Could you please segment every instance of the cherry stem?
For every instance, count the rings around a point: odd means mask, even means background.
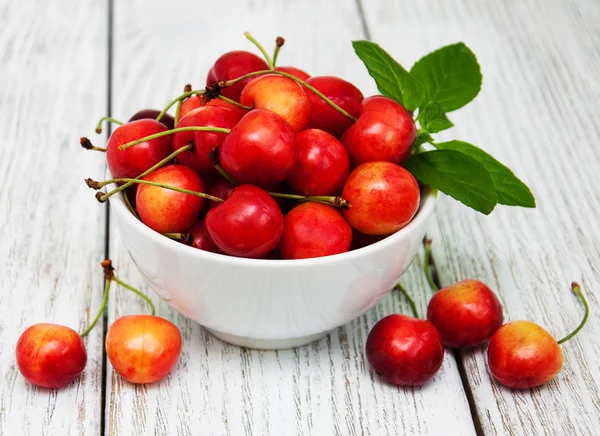
[[[84,149],[89,150],[93,150],[97,151],[106,152],[106,148],[98,147],[93,145],[90,140],[86,137],[82,137],[81,139],[80,137],[80,144]]]
[[[248,78],[254,77],[267,74],[272,74],[284,76],[309,89],[321,98],[331,107],[352,121],[354,122],[358,119],[336,104],[322,93],[307,82],[283,71],[267,70],[262,70],[260,71],[252,72],[232,80],[217,82],[217,87],[222,88],[234,85]]]
[[[427,238],[424,242],[424,263],[423,268],[428,282],[433,292],[438,292],[439,288],[433,279],[431,268],[431,250],[432,240]]]
[[[331,205],[335,207],[341,208],[346,210],[351,208],[351,203],[339,196],[336,197],[332,196],[305,196],[293,194],[279,193],[269,192],[267,193],[273,197],[280,198],[295,199],[293,200],[312,201],[319,202]]]
[[[209,159],[216,170],[227,180],[235,186],[238,186],[238,183],[224,170],[220,164],[219,159],[219,146],[215,146],[209,153]]]
[[[227,102],[234,106],[235,106],[243,110],[249,111],[253,109],[255,107],[251,106],[246,106],[231,99],[222,95],[218,95],[217,98],[219,99]]]
[[[149,297],[148,297],[140,291],[128,284],[122,281],[114,275],[112,280],[113,280],[118,284],[134,293],[140,297],[147,303],[150,308],[151,312],[151,315],[155,315],[155,307],[153,303],[150,299]]]
[[[168,111],[172,106],[185,99],[193,95],[197,95],[202,94],[206,91],[203,89],[199,90],[194,90],[180,94],[179,96],[169,102],[165,108],[160,112],[156,119],[156,121],[160,121],[162,118]]]
[[[175,133],[193,131],[203,131],[223,133],[229,133],[230,129],[216,127],[200,126],[191,126],[187,127],[177,128],[161,132],[133,141],[123,144],[118,147],[119,150],[123,151],[131,147],[147,141],[174,134]]]
[[[590,310],[589,305],[583,293],[579,284],[573,281],[571,285],[573,291],[579,299],[583,305],[585,309],[584,317],[576,329],[566,336],[558,341],[557,342],[558,344],[562,344],[568,341],[578,334],[580,330],[584,327],[588,319]]]
[[[125,191],[123,197],[124,197],[124,201],[126,205],[129,210],[138,220],[140,219],[139,216],[132,206],[129,200],[127,191]]]
[[[273,60],[272,65],[274,69],[275,67],[279,52],[281,48],[284,44],[285,43],[285,39],[283,37],[279,36],[276,39],[276,44],[272,60]]]
[[[162,233],[162,235],[171,239],[179,241],[187,245],[191,245],[193,238],[190,232],[182,232],[180,233]]]
[[[177,104],[176,113],[174,119],[174,126],[177,126],[180,116],[181,108],[183,101],[184,100],[179,100]],[[186,84],[184,87],[184,93],[193,91],[192,90],[192,88],[191,84]]]
[[[274,64],[265,48],[252,36],[250,32],[245,32],[244,34],[247,39],[249,40],[260,50],[268,64],[270,69],[274,69]]]
[[[105,285],[102,303],[101,306],[94,319],[88,326],[80,335],[83,338],[88,335],[97,323],[100,318],[104,312],[107,306],[109,293],[112,280],[108,278],[105,278]]]
[[[123,122],[111,117],[107,116],[103,117],[99,120],[95,129],[96,134],[101,134],[102,132],[102,124],[104,121],[116,124],[121,125],[125,124]]]
[[[171,185],[155,182],[145,180],[125,178],[121,178],[117,179],[113,179],[112,182],[117,183],[126,183],[130,182],[133,183],[158,187],[179,192],[195,196],[219,203],[222,203],[224,200],[214,196],[204,193],[190,190]],[[99,196],[100,192],[97,195],[98,200],[102,202],[104,201],[100,198],[104,196]]]
[[[398,283],[395,288],[400,291],[403,296],[405,297],[409,304],[415,318],[419,318],[418,310],[414,301],[403,286],[399,283]]]
[[[136,179],[140,179],[154,171],[170,161],[177,156],[182,153],[193,148],[192,144],[189,144],[175,151],[165,158],[163,159],[153,166],[139,175]],[[126,183],[103,195],[99,197],[97,197],[100,202],[105,202],[108,198],[117,193],[127,188],[134,183]],[[105,182],[96,182],[89,178],[85,180],[89,187],[95,189],[100,189],[104,186],[108,184],[115,183],[114,179],[103,181]]]

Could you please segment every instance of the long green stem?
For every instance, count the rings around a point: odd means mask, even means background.
[[[140,179],[144,177],[169,162],[177,156],[182,153],[189,150],[194,147],[189,144],[175,151],[168,156],[157,163],[143,173],[136,177],[136,179]],[[103,195],[99,199],[99,201],[103,202],[110,197],[115,194],[127,188],[134,183],[126,183]],[[115,180],[113,179],[98,183],[98,182],[93,183],[94,181],[90,179],[86,179],[86,183],[93,189],[100,189],[104,186],[111,183],[115,183]]]
[[[236,107],[246,111],[249,111],[253,109],[253,106],[247,106],[243,105],[236,101],[222,95],[218,95],[217,98],[221,100],[225,101]]]
[[[400,283],[396,285],[396,289],[398,289],[406,299],[408,302],[415,318],[419,318],[418,310],[414,301],[410,296],[404,287],[400,284]]]
[[[108,302],[108,298],[111,284],[112,280],[106,277],[105,282],[105,286],[102,303],[100,308],[93,321],[80,335],[83,338],[89,334],[89,333],[95,326],[105,310]]]
[[[179,96],[169,102],[165,108],[160,112],[156,119],[156,121],[160,121],[165,114],[166,114],[171,107],[179,102],[179,101],[183,100],[188,97],[195,95],[203,94],[205,91],[204,89],[194,90],[180,94]]]
[[[559,344],[562,344],[566,342],[576,336],[586,323],[588,319],[590,310],[588,302],[583,293],[579,284],[574,281],[571,285],[573,291],[583,304],[585,311],[584,316],[582,320],[578,326],[569,334],[563,338],[556,342]]]
[[[124,201],[131,214],[135,216],[138,220],[140,219],[139,216],[135,210],[132,206],[128,197],[128,192],[126,191],[125,190],[123,195]]]
[[[125,124],[123,122],[111,117],[107,116],[101,118],[98,122],[95,130],[97,134],[103,133],[102,132],[102,123],[105,121],[116,124],[121,125]]]
[[[86,137],[81,137],[80,140],[80,144],[84,149],[89,150],[93,150],[102,152],[106,152],[106,148],[94,146],[90,140]]]
[[[344,199],[340,196],[305,196],[293,194],[281,193],[268,192],[272,197],[306,201],[314,201],[328,204],[337,207],[344,209],[349,209],[351,206],[350,202]]]
[[[158,187],[178,192],[195,196],[219,203],[223,202],[224,200],[214,196],[204,193],[194,191],[174,186],[161,183],[144,180],[136,179],[124,178],[112,179],[112,183],[125,183],[129,182],[133,183]],[[100,192],[97,195],[97,199],[101,202],[106,201],[101,199],[105,196],[99,196]]]
[[[151,314],[155,316],[155,309],[154,305],[150,299],[144,294],[138,290],[134,288],[128,284],[122,281],[115,276],[114,275],[113,279],[116,283],[134,293],[143,299],[149,306],[151,310]]]
[[[431,250],[432,240],[428,239],[424,243],[424,263],[423,268],[428,282],[433,292],[438,292],[439,288],[433,279],[431,271]]]
[[[203,131],[223,133],[229,133],[231,129],[224,128],[204,126],[191,126],[187,127],[177,128],[161,132],[133,141],[121,145],[117,148],[122,151],[139,144],[147,141],[181,132],[196,131]]]
[[[285,43],[285,39],[283,37],[279,36],[276,39],[276,43],[272,60],[273,60],[272,65],[273,68],[275,68],[279,52],[281,48],[284,44]]]
[[[264,48],[250,33],[251,32],[245,32],[244,34],[246,38],[252,42],[261,52],[263,55],[270,69],[274,68],[272,59],[271,58],[268,53]]]

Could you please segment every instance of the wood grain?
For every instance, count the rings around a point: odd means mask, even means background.
[[[175,434],[249,435],[314,434],[350,435],[413,434],[443,434],[449,426],[464,436],[475,432],[454,357],[448,352],[442,370],[432,383],[420,388],[400,389],[384,384],[370,371],[364,355],[364,343],[370,327],[384,315],[399,311],[409,314],[409,309],[396,292],[388,297],[374,310],[338,330],[328,338],[300,349],[272,352],[243,350],[220,342],[196,324],[175,313],[164,303],[159,304],[158,314],[174,321],[183,332],[184,346],[178,366],[165,380],[151,386],[137,387],[125,382],[109,368],[107,392],[107,433],[113,435]],[[281,55],[281,65],[294,64],[314,74],[337,74],[358,84],[367,94],[375,92],[375,87],[359,60],[353,54],[349,40],[364,37],[356,3],[350,0],[342,2],[300,1],[287,2],[269,1],[238,2],[217,20],[206,15],[206,8],[197,2],[179,0],[169,3],[169,9],[140,2],[117,3],[115,13],[114,113],[124,119],[141,107],[163,105],[188,82],[202,86],[209,67],[220,54],[231,49],[254,49],[243,37],[242,32],[249,29],[263,42],[282,34],[288,39]],[[114,229],[111,233],[111,251],[114,255],[119,276],[148,292]],[[147,311],[143,303],[125,291],[114,292],[110,303],[109,322],[122,315]],[[429,292],[418,265],[414,264],[403,281],[417,299],[422,314]]]
[[[81,331],[99,309],[103,286],[102,272],[98,265],[104,254],[104,208],[97,203],[82,180],[86,176],[99,177],[102,173],[103,155],[82,150],[78,144],[79,136],[92,134],[95,121],[104,112],[107,95],[106,78],[106,14],[104,2],[26,1],[0,2],[0,143],[2,154],[0,164],[0,337],[0,435],[98,435],[101,425],[102,371],[102,324],[85,339],[88,355],[87,366],[82,376],[74,383],[60,390],[50,390],[33,387],[21,376],[16,366],[14,348],[19,336],[28,326],[40,322],[55,322]]]
[[[507,320],[531,319],[560,338],[577,325],[583,313],[582,307],[570,291],[570,281],[576,280],[582,283],[593,310],[587,326],[577,338],[563,346],[565,361],[563,371],[555,380],[542,387],[524,391],[512,391],[491,380],[483,348],[461,353],[481,428],[485,434],[554,435],[600,434],[600,345],[596,338],[600,332],[597,291],[600,281],[597,215],[600,211],[599,170],[600,113],[598,109],[600,65],[600,3],[592,1],[475,1],[447,2],[436,0],[416,2],[401,0],[391,1],[365,1],[365,13],[372,36],[408,67],[423,54],[442,45],[463,40],[478,55],[484,78],[482,92],[471,106],[449,115],[458,127],[443,136],[459,138],[480,145],[509,166],[530,185],[537,199],[538,209],[528,210],[500,207],[488,217],[477,214],[448,198],[441,198],[437,213],[437,225],[432,230],[434,255],[443,285],[468,277],[483,279],[501,295]]]

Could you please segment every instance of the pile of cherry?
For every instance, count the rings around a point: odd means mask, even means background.
[[[206,251],[247,258],[296,259],[334,255],[365,246],[404,228],[416,214],[420,200],[420,185],[402,165],[412,152],[417,132],[412,114],[396,101],[383,96],[364,97],[353,84],[333,76],[313,77],[294,67],[274,67],[283,39],[278,37],[273,58],[249,35],[268,61],[246,51],[232,51],[221,56],[209,71],[205,89],[192,90],[190,85],[162,111],[148,109],[137,112],[126,124],[106,116],[98,122],[98,134],[104,121],[120,124],[110,137],[106,148],[95,147],[87,137],[80,140],[84,148],[104,151],[112,179],[99,182],[87,178],[86,183],[95,189],[116,185],[110,192],[98,192],[96,198],[102,202],[120,191],[132,213],[154,231]],[[417,385],[432,379],[443,363],[444,345],[454,348],[478,347],[489,341],[488,358],[490,371],[497,380],[511,388],[529,388],[547,382],[558,374],[564,361],[560,345],[579,332],[588,318],[589,308],[578,284],[571,286],[586,308],[584,319],[572,333],[557,342],[546,330],[529,321],[515,321],[503,325],[504,317],[499,300],[484,283],[466,279],[436,292],[428,305],[427,320],[419,319],[413,303],[414,318],[397,314],[385,317],[372,328],[366,343],[367,358],[375,371],[386,381],[400,385]],[[102,263],[106,282],[102,307],[90,325],[80,334],[65,326],[38,323],[25,331],[18,340],[16,353],[19,370],[33,384],[52,388],[64,386],[79,376],[88,361],[83,338],[89,333],[105,310],[112,281],[146,299],[153,315],[123,316],[110,326],[106,339],[106,352],[116,372],[132,383],[150,383],[165,377],[177,362],[182,346],[180,331],[170,322],[154,315],[154,306],[146,296],[116,277],[109,259]],[[429,249],[426,245],[426,274],[437,291],[428,269]],[[166,112],[176,105],[174,118]]]

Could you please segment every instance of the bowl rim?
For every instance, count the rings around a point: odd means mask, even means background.
[[[313,267],[350,261],[370,254],[395,244],[423,224],[433,212],[438,192],[424,185],[421,190],[421,195],[419,207],[413,219],[404,227],[395,233],[370,245],[346,252],[322,257],[303,259],[257,259],[237,257],[201,250],[181,243],[164,236],[145,225],[131,213],[125,204],[122,191],[108,199],[110,206],[115,208],[115,215],[123,215],[133,227],[139,228],[141,234],[183,255],[195,257],[200,261],[208,261],[231,265],[258,268],[304,268],[308,266]],[[106,172],[106,181],[113,178],[107,167]],[[111,190],[117,187],[116,183],[107,185],[107,190]]]

